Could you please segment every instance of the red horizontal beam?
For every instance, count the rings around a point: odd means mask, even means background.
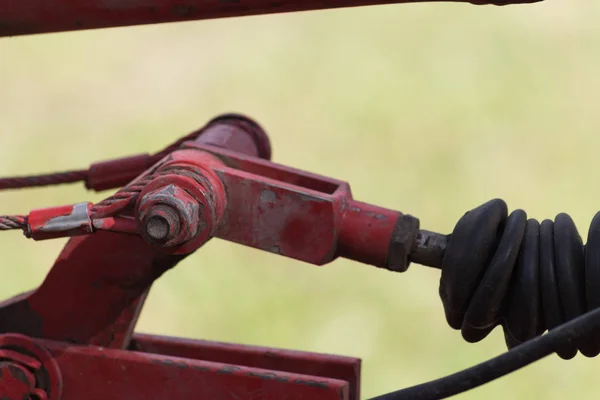
[[[433,0],[51,0],[0,0],[0,37],[66,31],[115,27],[172,22],[289,12],[386,4],[429,2]],[[541,0],[440,0],[484,5],[489,4],[502,5],[537,2]]]
[[[359,361],[354,359],[315,354],[256,348],[233,345],[229,347],[223,344],[212,345],[208,342],[185,341],[145,336],[137,339],[134,343],[142,351],[130,351],[111,349],[94,346],[77,346],[65,343],[43,340],[35,341],[47,349],[59,368],[61,377],[55,376],[53,387],[62,387],[62,396],[50,392],[49,400],[107,400],[187,400],[191,399],[248,400],[350,400],[358,398]],[[228,363],[224,359],[243,363],[239,364]],[[329,372],[342,378],[330,377]]]
[[[137,352],[184,358],[186,359],[229,364],[306,375],[323,378],[329,378],[349,382],[349,400],[359,400],[360,392],[361,360],[357,358],[255,346],[209,341],[140,334],[135,334],[131,347]]]

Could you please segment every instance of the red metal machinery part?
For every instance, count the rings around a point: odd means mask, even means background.
[[[46,348],[25,336],[14,335],[0,335],[0,395],[2,399],[17,400],[34,398],[41,400],[60,400],[62,392],[62,378],[57,362]]]
[[[143,335],[135,335],[129,350],[114,349],[95,346],[74,346],[68,343],[31,338],[16,334],[0,335],[0,358],[7,361],[0,361],[0,398],[7,400],[37,399],[45,400],[168,399],[180,400],[193,398],[228,399],[306,399],[329,400],[358,399],[360,366],[359,360],[343,357],[273,349]],[[18,343],[21,348],[34,350],[43,357],[36,358],[1,347],[8,343]]]
[[[185,143],[131,182],[127,187],[136,187],[136,182],[147,181],[135,200],[120,210],[120,215],[94,220],[90,204],[35,210],[28,215],[28,234],[34,240],[73,235],[39,289],[18,296],[0,304],[0,331],[8,341],[14,334],[27,335],[32,342],[49,349],[62,374],[51,382],[64,388],[61,399],[102,398],[130,398],[143,382],[149,393],[136,392],[143,398],[164,398],[167,388],[169,400],[216,395],[220,398],[275,399],[285,398],[338,399],[359,399],[359,359],[251,347],[133,335],[133,329],[147,294],[154,280],[212,237],[219,237],[319,265],[326,263],[341,255],[383,266],[396,265],[387,258],[387,246],[381,246],[383,235],[390,239],[401,214],[352,201],[347,184],[277,165],[256,156],[270,157],[268,137],[250,120],[233,114],[212,120],[195,141]],[[102,231],[97,221],[120,221],[121,232]],[[362,228],[372,225],[373,231],[357,238],[349,234],[352,226]],[[101,377],[102,384],[90,391],[90,381],[80,376]],[[396,267],[403,268],[401,252]],[[169,229],[161,230],[164,222]]]
[[[497,233],[497,226],[481,219],[506,207],[497,199],[464,216],[451,236],[460,246],[446,248],[449,236],[421,230],[417,218],[354,200],[347,183],[292,169],[255,157],[268,154],[267,135],[248,119],[233,115],[213,120],[201,132],[175,149],[111,197],[95,205],[86,204],[36,210],[13,219],[33,239],[73,236],[43,284],[36,291],[19,296],[0,305],[0,333],[20,333],[45,340],[35,342],[50,349],[65,378],[50,382],[64,388],[63,398],[67,400],[83,397],[82,381],[74,379],[87,369],[89,376],[100,374],[111,382],[111,387],[93,392],[112,397],[134,392],[125,380],[134,379],[138,386],[146,375],[158,387],[146,396],[164,397],[169,378],[187,382],[203,371],[212,384],[190,383],[167,395],[174,400],[195,395],[221,398],[276,399],[281,398],[358,399],[360,362],[356,359],[286,352],[276,364],[264,364],[274,351],[239,347],[231,353],[232,346],[209,344],[208,348],[198,342],[178,343],[167,337],[158,346],[155,338],[148,338],[152,345],[146,348],[131,332],[152,282],[214,236],[321,266],[341,256],[397,272],[406,271],[410,261],[438,268],[459,251],[471,253],[470,241],[484,229],[484,238]],[[600,308],[561,325],[546,335],[531,340],[494,359],[442,379],[378,397],[382,399],[438,399],[470,389],[529,364],[598,329],[600,325]],[[53,394],[41,392],[40,383],[26,369],[36,367],[11,351],[0,354],[2,382],[15,397],[27,392],[39,397]],[[122,370],[145,365],[144,375],[122,374],[122,381],[114,376],[117,364]],[[238,371],[232,381],[223,380],[219,374]],[[175,367],[182,374],[165,371],[165,365]],[[243,151],[242,137],[253,151]],[[314,393],[305,386],[324,389]],[[74,367],[79,374],[65,374]],[[112,348],[119,351],[106,353],[104,348]],[[225,364],[211,367],[205,362]],[[164,357],[162,365],[154,356]],[[103,181],[110,182],[111,171]]]
[[[51,2],[40,0],[17,1],[11,0],[0,0],[0,37],[53,32],[172,22],[288,12],[399,3],[416,3],[436,0],[336,0],[332,1],[302,0],[226,0],[102,0],[55,0]],[[531,3],[542,0],[437,0],[470,3],[480,5],[490,4],[501,5]]]
[[[159,236],[165,241],[157,244],[173,254],[186,254],[198,248],[210,237],[216,237],[317,265],[327,264],[339,256],[353,259],[364,263],[397,271],[404,271],[408,264],[408,254],[418,232],[418,220],[408,215],[353,200],[348,184],[208,145],[189,142],[158,164],[153,173],[162,175],[150,181],[140,195],[135,211],[141,233],[151,242]],[[167,206],[173,211],[165,212]],[[159,230],[163,235],[155,235]]]
[[[170,391],[169,398],[175,400],[218,392],[220,398],[270,399],[288,398],[335,399],[359,399],[359,359],[229,345],[133,335],[133,329],[152,283],[164,273],[211,238],[216,237],[317,265],[324,265],[341,256],[393,271],[406,271],[410,260],[435,265],[440,262],[444,236],[420,230],[418,220],[411,216],[354,200],[347,183],[268,162],[271,153],[268,137],[254,121],[239,115],[225,115],[211,121],[195,134],[189,135],[161,159],[108,199],[95,205],[88,203],[34,210],[26,218],[26,235],[36,240],[72,236],[40,287],[34,291],[17,296],[0,305],[0,333],[27,335],[51,351],[63,375],[63,400],[80,399],[88,384],[67,371],[88,372],[114,383],[101,390],[97,389],[92,396],[119,398],[118,393],[134,393],[127,381],[132,378],[137,388],[146,375],[154,398],[164,398],[163,385],[176,374],[182,381],[176,395]],[[121,182],[146,163],[131,163],[131,157],[99,164],[104,168],[90,168],[87,187],[97,182],[104,189]],[[146,372],[137,374],[122,373],[134,366]],[[225,378],[220,375],[233,369],[240,372]],[[209,374],[215,383],[205,384]],[[189,383],[194,377],[204,384]],[[129,169],[118,168],[120,162]]]
[[[229,114],[211,121],[206,127],[158,153],[165,156],[115,194],[95,205],[87,203],[32,211],[28,216],[1,217],[10,223],[1,229],[22,228],[33,240],[73,235],[42,285],[36,290],[16,297],[0,304],[0,394],[6,399],[32,398],[58,400],[119,398],[184,399],[191,397],[227,399],[359,399],[360,390],[360,363],[359,359],[131,334],[145,298],[154,280],[214,236],[317,265],[325,264],[340,256],[399,272],[406,270],[410,261],[439,268],[458,251],[471,253],[470,240],[483,229],[486,238],[498,228],[483,218],[506,206],[497,199],[464,216],[451,235],[460,246],[447,248],[449,236],[419,229],[417,218],[353,200],[348,184],[268,162],[270,148],[266,134],[251,119]],[[600,309],[595,309],[480,365],[441,379],[377,397],[382,400],[443,398],[473,388],[535,361],[600,329]],[[125,172],[117,167],[120,163],[131,166],[131,157],[99,164],[86,173],[87,184],[99,181],[104,189],[131,177],[138,166]]]
[[[212,121],[197,140],[183,143],[182,148],[168,155],[128,185],[134,186],[141,181],[147,182],[130,205],[120,211],[121,215],[92,220],[88,204],[36,210],[28,215],[28,236],[37,239],[76,235],[86,235],[71,239],[41,287],[34,293],[17,299],[0,311],[0,318],[16,309],[25,310],[30,318],[1,318],[0,331],[11,332],[5,324],[21,324],[15,331],[49,339],[124,347],[128,341],[127,333],[108,322],[123,314],[128,326],[137,314],[136,303],[154,280],[211,237],[220,238],[317,265],[327,264],[339,256],[396,271],[407,269],[409,251],[413,260],[428,263],[420,258],[419,244],[428,233],[419,229],[418,219],[408,215],[353,200],[347,183],[282,166],[257,157],[261,148],[269,149],[266,134],[255,136],[254,144],[248,140],[248,132],[235,125],[242,117],[230,116]],[[435,235],[427,238],[427,257],[442,258],[435,250]],[[89,322],[89,309],[104,317],[103,321]],[[245,151],[232,151],[225,148],[239,148],[242,140],[253,145]],[[101,230],[108,219],[110,229],[132,234],[126,235]],[[230,140],[223,144],[213,140],[217,132]],[[98,290],[103,290],[107,298],[97,297]],[[51,306],[44,298],[54,298]],[[85,270],[78,265],[89,265]]]
[[[123,217],[116,218],[110,217],[92,221],[88,213],[91,208],[78,205],[35,210],[28,217],[28,235],[35,239],[43,239],[61,236],[80,235],[98,230],[95,234],[74,237],[67,244],[41,286],[35,291],[14,298],[4,303],[0,309],[0,332],[20,333],[35,337],[80,344],[92,344],[106,347],[127,348],[130,342],[133,328],[152,282],[183,259],[185,255],[170,254],[144,240],[140,235],[115,232],[110,230],[137,233],[137,224],[131,217],[133,209],[124,210]],[[225,116],[212,121],[196,135],[199,141],[234,149],[249,156],[270,157],[270,147],[266,135],[256,126],[237,116]],[[103,168],[92,167],[88,183],[100,182],[101,189],[118,185],[125,178],[118,164],[131,165],[128,158],[97,164],[107,166]],[[132,176],[141,174],[131,167]],[[132,181],[128,187],[135,186],[139,178]],[[101,222],[108,222],[108,230],[101,230],[107,227]]]
[[[395,271],[405,271],[410,261],[439,268],[447,236],[420,230],[417,218],[353,200],[348,184],[270,163],[270,145],[262,130],[250,120],[231,115],[213,120],[203,129],[185,137],[154,156],[141,155],[95,164],[87,171],[75,171],[32,177],[0,180],[0,188],[36,186],[85,180],[88,188],[98,190],[127,186],[100,204],[80,204],[32,211],[28,216],[1,218],[0,229],[24,228],[27,236],[37,240],[73,235],[39,289],[0,303],[0,355],[0,395],[3,400],[30,398],[57,400],[121,398],[182,399],[191,397],[229,399],[359,399],[360,387],[360,363],[359,359],[168,338],[133,335],[133,329],[152,282],[214,236],[321,266],[341,256]],[[285,0],[275,3],[264,0],[241,0],[227,3],[192,0],[145,0],[117,1],[71,0],[17,2],[0,0],[0,37],[18,35],[319,9],[395,3],[420,2],[428,0],[363,0],[320,2],[301,0]],[[551,341],[568,334],[568,324],[551,334],[537,353],[552,351]],[[530,3],[538,0],[472,0],[471,4],[505,4]],[[501,369],[491,360],[491,369],[509,371],[508,361]]]

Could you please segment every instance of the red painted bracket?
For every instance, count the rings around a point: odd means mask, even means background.
[[[342,256],[388,268],[405,265],[405,253],[395,250],[394,242],[403,245],[397,234],[399,222],[413,217],[352,200],[349,184],[268,162],[270,147],[266,134],[253,121],[237,116],[225,116],[210,123],[196,140],[186,142],[137,177],[125,188],[142,187],[135,199],[117,215],[95,219],[90,217],[95,206],[86,204],[37,210],[28,215],[28,234],[36,240],[74,234],[39,288],[0,304],[0,334],[11,339],[16,333],[23,344],[25,356],[37,355],[42,368],[14,354],[14,345],[2,352],[0,340],[0,357],[12,361],[0,365],[1,378],[0,392],[26,390],[43,400],[40,390],[46,390],[47,400],[56,400],[57,386],[63,392],[59,400],[102,399],[179,399],[200,398],[273,400],[278,399],[355,400],[359,398],[360,360],[352,358],[217,343],[133,335],[134,327],[152,283],[213,236],[318,265]],[[135,167],[120,175],[111,167],[104,180],[97,176],[103,187],[124,179]],[[51,387],[31,386],[36,382],[51,382]],[[104,230],[117,228],[139,235]],[[161,222],[168,221],[167,230],[161,232]]]
[[[136,335],[129,351],[90,346],[77,346],[64,343],[30,338],[20,335],[0,335],[0,358],[4,359],[4,368],[0,362],[0,393],[3,399],[18,400],[34,395],[49,400],[104,400],[108,399],[187,400],[191,398],[229,400],[304,400],[359,400],[360,360],[353,358],[275,349],[142,335]],[[37,378],[24,382],[26,376]]]
[[[408,256],[418,231],[418,220],[408,215],[353,200],[347,183],[276,164],[267,160],[271,153],[267,134],[254,122],[242,116],[227,115],[212,120],[195,140],[186,142],[132,181],[128,187],[141,187],[135,202],[121,211],[122,215],[91,220],[89,204],[37,210],[28,216],[29,235],[36,239],[81,234],[69,241],[43,283],[37,290],[5,302],[0,309],[0,333],[13,332],[41,338],[80,344],[91,344],[123,349],[128,347],[133,329],[148,291],[154,281],[213,236],[317,265],[323,265],[340,256],[392,270],[403,271],[408,267]],[[116,180],[99,174],[96,181],[102,181],[104,188]],[[104,230],[117,228],[142,235],[127,235]],[[123,179],[111,166],[105,176]],[[127,194],[127,187],[120,192]]]
[[[222,220],[212,236],[303,261],[315,265],[324,265],[341,256],[367,264],[390,269],[405,269],[408,254],[390,254],[390,244],[400,222],[411,225],[413,236],[418,232],[418,220],[402,213],[353,200],[348,183],[310,173],[212,146],[188,142],[186,146],[188,150],[180,150],[171,155],[171,163],[175,163],[208,167],[218,176],[224,187],[222,202],[227,204]],[[217,162],[206,163],[204,153],[208,153],[217,158]]]

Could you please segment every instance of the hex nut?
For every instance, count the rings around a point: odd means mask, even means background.
[[[138,220],[143,234],[146,239],[153,243],[168,247],[180,245],[194,238],[199,231],[201,214],[199,202],[183,189],[173,184],[170,184],[145,194],[139,205]]]
[[[418,219],[412,216],[405,214],[401,214],[398,219],[394,228],[388,250],[388,255],[386,265],[386,269],[397,272],[405,272],[408,268],[410,264],[409,257],[413,244],[416,239],[420,223]]]

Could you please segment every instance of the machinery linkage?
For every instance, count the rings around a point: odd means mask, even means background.
[[[17,380],[40,399],[43,389],[48,399],[76,399],[70,396],[53,397],[64,366],[47,353],[61,342],[140,351],[138,341],[131,333],[148,289],[162,273],[215,237],[320,266],[342,257],[396,272],[405,272],[412,262],[441,269],[440,293],[450,327],[461,330],[467,342],[481,341],[495,326],[503,325],[508,348],[515,348],[498,361],[491,360],[486,373],[474,368],[475,379],[456,381],[441,393],[436,385],[401,391],[380,399],[438,398],[478,385],[516,368],[512,355],[519,353],[520,364],[526,359],[526,346],[536,345],[533,359],[555,352],[564,358],[572,358],[579,349],[585,356],[596,356],[600,351],[596,337],[587,328],[578,333],[565,328],[564,322],[581,323],[583,314],[597,308],[600,279],[600,213],[594,219],[585,247],[570,217],[561,213],[554,222],[528,219],[520,209],[508,215],[506,203],[495,199],[465,214],[449,236],[420,229],[419,220],[413,216],[353,200],[349,184],[269,162],[271,147],[267,135],[255,121],[237,114],[225,114],[154,156],[142,155],[94,164],[87,172],[78,174],[90,188],[108,189],[130,179],[129,183],[99,204],[86,203],[35,210],[24,216],[0,216],[6,227],[22,229],[27,237],[38,240],[73,237],[38,290],[12,299],[0,306],[0,358],[2,354],[1,339],[15,340],[37,350],[19,352],[35,360],[3,366],[7,373],[1,376]],[[345,399],[358,397],[358,381],[356,360],[339,358],[345,372],[329,378],[345,377]],[[40,180],[25,177],[2,180],[9,187],[37,185]],[[34,372],[42,368],[52,389],[35,386]],[[549,328],[555,334],[537,337]],[[116,391],[102,394],[114,398]],[[128,351],[115,357],[130,357]],[[239,353],[250,351],[242,346]]]
[[[554,221],[529,219],[523,209],[508,213],[507,205],[497,198],[464,214],[450,235],[421,229],[417,217],[354,200],[348,183],[272,163],[268,136],[255,121],[237,114],[226,113],[153,155],[143,154],[93,164],[87,169],[24,177],[0,178],[0,190],[83,182],[89,190],[119,190],[98,204],[84,203],[32,210],[29,214],[0,216],[0,230],[22,230],[26,237],[36,240],[71,237],[39,288],[0,303],[0,397],[4,400],[51,400],[160,399],[181,400],[189,398],[359,400],[361,360],[355,358],[137,334],[133,330],[153,281],[215,237],[316,265],[324,265],[342,257],[395,272],[406,272],[410,262],[441,269],[440,293],[448,324],[470,342],[480,341],[499,325],[503,328],[509,351],[488,361],[440,379],[380,396],[371,400],[440,399],[477,387],[555,352],[567,360],[580,353],[591,358],[600,354],[600,213],[593,218],[585,246],[568,214],[559,214]],[[26,1],[0,0],[0,37],[101,28],[368,5],[419,2],[423,0],[341,0],[322,2],[302,0],[263,1],[133,0],[127,2],[87,0]],[[502,5],[532,3],[539,0],[453,0],[459,2]]]

